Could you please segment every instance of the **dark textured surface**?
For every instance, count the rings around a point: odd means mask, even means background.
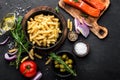
[[[109,31],[109,34],[107,38],[103,40],[99,40],[96,36],[91,33],[87,39],[83,38],[80,34],[79,36],[79,40],[85,40],[90,46],[90,50],[89,55],[88,55],[84,58],[80,58],[76,57],[77,69],[77,73],[78,75],[79,76],[70,78],[69,80],[120,80],[120,51],[119,53],[120,47],[120,36],[119,38],[120,32],[120,20],[119,16],[120,14],[120,10],[119,3],[120,5],[120,0],[111,0],[111,4],[109,8],[100,19],[99,21],[99,25],[100,24],[107,27]],[[32,6],[28,9],[38,6],[45,5],[55,8],[58,4],[58,0],[0,0],[0,19],[7,13],[9,12],[13,12],[19,6],[20,6],[25,9],[29,6]],[[7,50],[8,49],[8,45],[7,44],[3,46],[0,46],[0,80],[28,80],[21,75],[18,70],[15,69],[15,67],[11,67],[8,62],[4,60],[4,54]],[[57,78],[52,71],[51,66],[49,65],[45,66],[44,64],[46,60],[46,58],[45,56],[42,60],[38,60],[38,59],[35,60],[38,65],[39,68],[43,74],[43,78],[42,76],[41,80],[58,80],[58,76]],[[57,51],[60,50],[67,50],[72,51],[74,43],[69,42],[67,38],[64,43]],[[74,19],[60,8],[60,12],[64,15],[66,19],[69,18]],[[5,37],[6,36],[2,36],[1,38],[0,36],[0,41],[2,41]],[[24,12],[19,13],[24,16],[25,12]]]

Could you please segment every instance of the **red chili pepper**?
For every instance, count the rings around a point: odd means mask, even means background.
[[[84,1],[80,0],[77,2],[73,0],[63,0],[65,3],[77,8],[81,10],[87,14],[94,17],[99,17],[100,13],[100,10],[92,7],[86,3]]]

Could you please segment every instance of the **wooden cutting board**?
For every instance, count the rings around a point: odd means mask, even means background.
[[[83,13],[82,11],[68,5],[63,2],[63,0],[60,0],[59,2],[59,6],[67,12],[72,16],[75,18],[78,18],[80,21],[83,17],[87,23],[92,25],[90,28],[91,31],[100,39],[101,39],[105,38],[108,34],[108,29],[104,26],[100,26],[97,22],[102,14],[106,11],[110,4],[110,0],[102,0],[102,2],[106,5],[105,9],[101,12],[100,16],[96,18],[91,16],[88,16],[87,18],[83,16],[82,17]]]

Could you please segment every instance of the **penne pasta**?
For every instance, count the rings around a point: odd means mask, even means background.
[[[45,15],[41,14],[34,17],[35,18],[30,18],[30,21],[27,22],[27,31],[28,29],[27,33],[28,31],[30,41],[34,44],[37,44],[39,46],[49,47],[51,45],[56,43],[57,42],[57,38],[58,38],[60,33],[61,33],[59,20],[57,17],[56,19],[54,15]]]

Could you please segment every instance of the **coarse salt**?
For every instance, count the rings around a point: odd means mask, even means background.
[[[80,42],[76,44],[74,48],[76,53],[79,55],[83,55],[87,53],[87,49],[88,49],[86,44],[82,42]]]

